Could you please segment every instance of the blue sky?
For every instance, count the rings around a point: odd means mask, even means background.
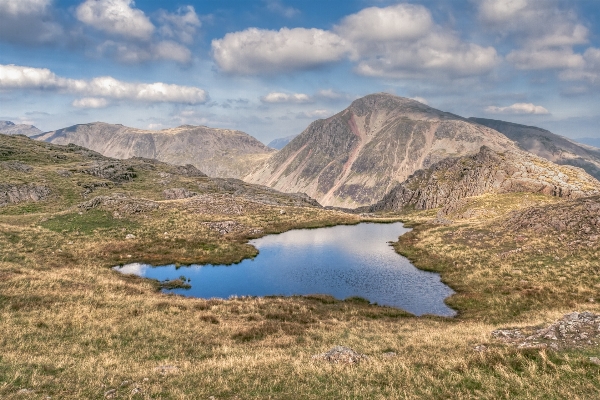
[[[254,0],[149,1],[113,0],[0,0],[0,119],[33,124],[46,131],[81,123],[100,121],[150,129],[159,129],[188,124],[243,130],[266,143],[275,138],[300,133],[314,119],[327,117],[347,107],[354,98],[383,91],[417,99],[439,109],[461,115],[492,118],[539,126],[569,137],[600,137],[600,4],[595,0],[580,1],[541,0],[390,1],[382,0]]]

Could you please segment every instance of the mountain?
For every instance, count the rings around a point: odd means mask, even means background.
[[[280,150],[287,145],[290,141],[294,139],[297,135],[291,135],[289,136],[275,139],[270,142],[267,146],[274,149]]]
[[[249,182],[263,184],[285,192],[304,192],[326,206],[356,207],[375,203],[394,187],[419,169],[426,168],[443,159],[477,153],[482,145],[498,150],[517,149],[516,145],[505,136],[494,130],[456,115],[437,110],[417,101],[384,93],[366,96],[353,102],[348,108],[327,119],[316,121],[281,150],[273,155],[261,166],[243,179]]]
[[[574,139],[576,142],[584,144],[590,146],[598,148],[600,148],[600,138],[593,138],[588,137],[584,138],[578,138]]]
[[[15,124],[10,121],[0,121],[0,134],[12,135],[16,135],[20,134],[31,137],[42,133],[42,131],[32,125],[22,124]]]
[[[600,180],[600,149],[577,143],[567,138],[538,127],[522,125],[498,120],[479,118],[468,118],[470,120],[498,131],[517,142],[522,149],[559,164],[576,166],[584,169],[591,175]]]
[[[56,144],[65,145],[71,143],[88,148],[108,157],[123,159],[134,157],[150,158],[176,165],[191,164],[210,176],[217,177],[240,177],[274,152],[274,151],[246,133],[239,131],[187,125],[158,131],[143,130],[119,125],[98,122],[78,125],[45,133],[33,138]]]
[[[521,150],[500,152],[494,151],[483,145],[476,155],[443,160],[427,169],[418,171],[387,194],[381,201],[370,207],[368,211],[382,211],[401,210],[407,207],[418,209],[428,209],[443,207],[445,212],[455,208],[461,199],[491,193],[529,192],[573,199],[600,194],[600,182],[580,168],[558,165],[543,158]]]

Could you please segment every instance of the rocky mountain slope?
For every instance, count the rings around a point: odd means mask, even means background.
[[[275,139],[268,143],[268,147],[278,150],[280,150],[287,145],[290,141],[294,139],[297,135],[291,135],[289,136]]]
[[[595,178],[600,179],[600,149],[588,145],[577,143],[567,138],[538,127],[522,125],[498,120],[479,118],[468,118],[470,120],[498,131],[517,142],[522,149],[559,164],[576,166],[582,168]]]
[[[39,209],[60,207],[64,209],[85,200],[94,208],[111,207],[121,208],[119,212],[137,213],[158,207],[157,201],[188,199],[196,203],[210,204],[223,197],[235,208],[235,204],[242,202],[274,206],[314,207],[321,208],[317,202],[304,194],[282,193],[271,188],[251,184],[235,179],[210,178],[192,165],[177,166],[151,159],[137,158],[122,160],[109,158],[91,150],[72,144],[65,146],[46,143],[19,136],[0,135],[0,173],[3,177],[0,183],[0,209],[36,203]],[[145,197],[141,201],[133,197]]]
[[[435,109],[413,100],[382,93],[365,96],[353,102],[348,108],[325,120],[317,120],[279,152],[273,155],[258,169],[244,178],[248,182],[266,185],[282,191],[304,192],[326,206],[356,207],[371,204],[379,200],[391,189],[419,169],[425,168],[443,159],[477,153],[483,144],[497,150],[517,149],[516,145],[508,138],[494,130],[461,117]]]
[[[579,168],[554,164],[545,159],[520,150],[501,152],[494,151],[484,145],[476,155],[444,160],[439,162],[427,169],[418,171],[387,194],[381,201],[370,207],[370,211],[393,210],[400,210],[407,207],[418,209],[427,209],[443,207],[444,213],[448,213],[459,204],[460,199],[492,193],[531,192],[572,199],[600,194],[600,182]]]
[[[217,177],[240,177],[274,152],[274,151],[246,133],[239,131],[187,125],[158,131],[143,130],[119,125],[98,122],[78,125],[45,133],[33,138],[56,144],[65,145],[71,143],[91,149],[109,157],[123,159],[134,157],[150,158],[176,165],[192,164],[210,176]]]
[[[27,136],[34,136],[43,132],[33,125],[23,124],[15,124],[10,121],[0,121],[0,134],[13,135],[21,134]]]

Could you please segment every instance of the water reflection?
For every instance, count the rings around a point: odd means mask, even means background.
[[[363,223],[358,225],[323,228],[308,230],[295,230],[276,235],[271,235],[249,242],[261,252],[255,259],[248,259],[232,266],[210,265],[195,265],[178,268],[173,265],[154,267],[144,264],[135,263],[114,268],[121,272],[161,280],[178,278],[183,275],[191,280],[191,290],[178,289],[172,290],[181,295],[205,298],[227,298],[231,296],[299,295],[321,293],[341,299],[353,296],[359,296],[378,304],[401,308],[417,315],[428,314],[450,316],[456,313],[444,304],[443,300],[454,292],[441,282],[438,274],[418,270],[405,258],[397,254],[388,243],[409,230],[400,223],[386,224]]]

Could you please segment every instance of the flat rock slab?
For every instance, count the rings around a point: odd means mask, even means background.
[[[340,364],[356,364],[369,358],[366,355],[360,354],[350,348],[342,346],[336,346],[331,349],[325,353],[320,354],[313,356],[313,359],[321,359],[331,363]]]

